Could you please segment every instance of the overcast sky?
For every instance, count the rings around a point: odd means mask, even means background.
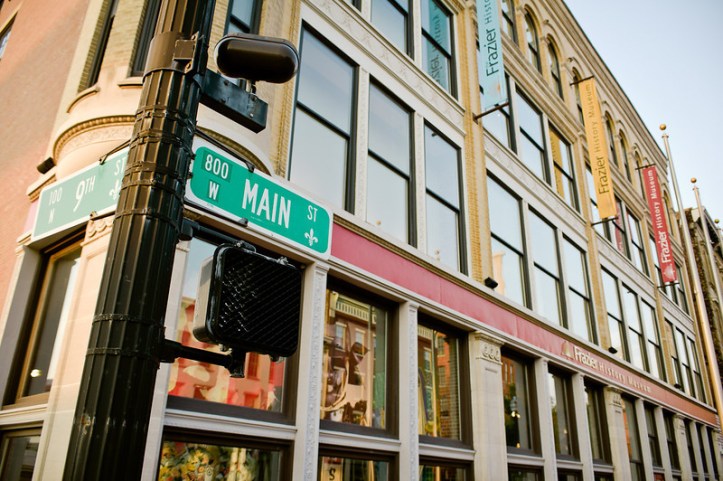
[[[696,176],[703,204],[713,218],[720,218],[723,224],[723,91],[723,0],[564,0],[594,46],[623,89],[664,152],[659,124],[666,123],[673,162],[676,169],[684,207],[695,207],[696,203],[690,179]]]

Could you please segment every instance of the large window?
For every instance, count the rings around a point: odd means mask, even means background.
[[[386,429],[389,425],[387,421],[388,373],[390,369],[388,342],[391,311],[388,306],[344,291],[329,289],[327,293],[325,336],[322,367],[321,406],[321,419],[330,421],[380,429]]]
[[[610,161],[615,165],[618,166],[618,160],[616,152],[615,143],[614,128],[612,119],[608,115],[605,118],[605,126],[606,130]]]
[[[95,34],[95,48],[91,53],[86,66],[87,75],[85,76],[85,80],[81,83],[80,90],[93,86],[97,82],[104,57],[107,45],[111,32],[118,5],[118,0],[109,0],[103,4],[107,9],[102,12],[102,19],[99,19]]]
[[[548,378],[551,412],[555,450],[556,454],[563,457],[576,457],[577,453],[577,449],[573,427],[573,408],[571,400],[570,385],[569,379],[557,373],[549,372]]]
[[[460,188],[461,183],[459,150],[429,126],[425,126],[425,142],[426,194],[426,217],[427,253],[446,265],[465,272],[466,268],[463,246],[464,232]]]
[[[607,465],[609,468],[610,454],[605,408],[604,393],[602,388],[585,383],[585,398],[589,432],[593,462],[597,465]]]
[[[552,42],[548,42],[548,66],[550,74],[551,86],[560,98],[563,98],[563,92],[561,74],[558,56],[555,48]]]
[[[557,130],[550,126],[549,131],[551,155],[554,168],[554,187],[559,196],[563,198],[568,205],[579,212],[579,205],[570,144],[564,140]]]
[[[638,300],[637,296],[628,286],[623,284],[623,295],[624,319],[628,327],[628,344],[631,364],[641,369],[647,369],[646,355],[645,352],[646,348],[642,328],[638,306]]]
[[[378,226],[403,242],[413,243],[411,221],[413,217],[412,207],[411,134],[411,113],[396,100],[373,83],[370,88],[369,111],[369,152],[367,168],[367,221]]]
[[[400,50],[405,53],[409,53],[409,36],[408,32],[409,22],[409,0],[371,0],[371,21],[382,33],[386,37]]]
[[[535,308],[538,313],[552,322],[559,325],[564,325],[562,314],[562,301],[557,240],[554,228],[534,213],[530,213],[530,234],[534,269],[535,289]]]
[[[508,104],[492,112],[487,113],[483,118],[484,131],[490,133],[500,142],[508,148],[513,148],[513,136],[511,126],[511,115],[509,103]],[[505,76],[506,88],[509,93],[509,78]],[[480,85],[480,95],[484,96],[482,89]],[[484,101],[481,96],[481,105],[484,105]]]
[[[563,250],[567,288],[567,327],[577,335],[591,342],[596,342],[596,333],[592,315],[591,302],[588,281],[589,277],[585,253],[565,237],[563,244]]]
[[[239,407],[276,413],[282,413],[285,397],[286,361],[273,362],[269,356],[249,352],[246,356],[246,378],[233,378],[226,368],[216,365],[180,358],[173,363],[168,388],[169,404],[197,409],[211,409],[209,404],[199,405],[201,401],[216,403],[214,409],[227,412],[229,407]],[[168,321],[169,333],[174,340],[187,346],[216,352],[220,352],[220,347],[200,342],[192,334],[201,266],[204,261],[213,255],[216,245],[195,237],[190,243],[187,262],[183,280],[181,303],[173,331]]]
[[[680,470],[680,461],[678,453],[678,448],[676,438],[675,425],[674,427],[675,419],[673,415],[664,411],[664,422],[666,437],[666,444],[672,469],[676,470]]]
[[[70,243],[44,252],[44,270],[40,276],[34,309],[26,323],[25,336],[18,345],[24,349],[24,353],[20,352],[14,368],[14,376],[17,381],[17,388],[14,399],[6,399],[10,402],[17,401],[42,402],[47,399],[47,394],[50,390],[58,368],[60,350],[69,319],[71,301],[73,297],[81,251],[79,243]]]
[[[502,31],[516,42],[517,36],[515,24],[516,24],[515,19],[516,18],[515,11],[515,5],[514,0],[501,0],[501,6],[502,18],[501,27]]]
[[[190,441],[164,440],[161,450],[158,480],[201,480],[260,479],[271,481],[283,480],[283,462],[289,462],[285,452],[279,448],[257,447],[249,443],[226,443],[222,445]]]
[[[685,432],[687,448],[689,458],[693,475],[693,479],[698,479],[698,472],[700,468],[696,461],[696,451],[693,442],[693,438],[696,434],[695,433],[696,429],[695,424],[691,421],[685,419]]]
[[[680,365],[681,379],[682,377],[684,391],[692,396],[695,396],[695,386],[693,381],[693,377],[686,338],[685,334],[679,329],[675,329],[675,345]]]
[[[233,33],[237,32],[244,33],[252,33],[257,31],[257,27],[261,0],[231,0],[229,7],[226,33]]]
[[[695,387],[697,398],[705,402],[705,391],[703,385],[703,379],[698,360],[698,355],[695,343],[692,338],[688,338],[688,350]]]
[[[139,76],[143,75],[151,41],[155,32],[156,23],[158,18],[161,0],[146,0],[145,7],[143,10],[138,39],[135,45],[131,68],[131,76]]]
[[[537,450],[537,443],[534,437],[537,431],[532,422],[532,415],[533,403],[531,399],[530,388],[533,372],[531,364],[527,361],[507,354],[502,354],[502,381],[503,385],[504,417],[507,447],[512,449],[533,452]]]
[[[15,432],[4,433],[0,445],[0,478],[4,481],[28,481],[32,479],[40,440],[39,432],[31,431],[19,431]]]
[[[423,45],[422,50],[422,63],[425,71],[446,90],[454,94],[452,38],[452,15],[448,10],[435,0],[421,0],[422,34]]]
[[[620,303],[620,294],[617,280],[611,275],[603,269],[602,273],[605,302],[607,312],[611,349],[616,356],[622,359],[629,359],[627,352],[625,326],[623,321],[621,304]]]
[[[458,338],[420,323],[418,327],[417,346],[417,358],[419,430],[419,435],[457,440],[462,440],[460,416],[461,412],[460,397],[459,344]]]
[[[435,481],[439,480],[450,481],[464,481],[468,479],[467,468],[453,465],[441,465],[437,462],[430,460],[421,460],[419,471],[420,474],[418,479],[421,481]]]
[[[646,405],[644,409],[647,430],[648,442],[649,446],[650,446],[652,462],[653,466],[658,467],[662,466],[662,460],[655,418],[654,409],[650,406]]]
[[[319,465],[319,481],[344,481],[348,480],[361,481],[391,481],[394,477],[391,469],[391,464],[388,460],[376,459],[369,457],[350,457],[335,455],[321,455]]]
[[[517,151],[523,163],[538,177],[546,182],[547,180],[547,169],[546,167],[542,115],[536,107],[521,94],[518,91],[515,98],[516,102],[516,110],[520,133],[517,143]]]
[[[628,181],[632,183],[632,177],[628,153],[628,148],[626,140],[624,135],[621,131],[619,135],[620,137],[620,142],[621,154],[623,165],[624,172]]]
[[[539,44],[539,39],[536,26],[532,16],[528,13],[526,13],[524,18],[525,22],[525,41],[527,45],[527,54],[529,62],[539,71],[541,71],[541,66]]]
[[[640,307],[640,311],[646,338],[649,367],[649,372],[659,379],[666,380],[663,356],[661,348],[660,338],[656,313],[654,308],[645,301],[641,300]]]
[[[631,399],[623,398],[623,414],[625,422],[625,431],[628,450],[632,481],[642,481],[645,479],[644,472],[641,443],[638,426],[638,421],[634,403]]]
[[[649,275],[648,264],[646,259],[640,222],[637,218],[628,211],[628,224],[630,235],[630,256],[631,260],[638,270],[647,275]]]
[[[488,176],[488,187],[489,205],[495,206],[489,210],[494,278],[498,283],[497,291],[518,303],[523,305],[527,305],[526,286],[525,253],[524,249],[520,202],[510,193],[492,178]]]
[[[301,36],[301,66],[299,75],[296,110],[290,165],[290,179],[337,208],[352,209],[352,181],[353,177],[352,158],[353,104],[352,99],[355,81],[355,67],[335,53],[311,32],[304,30]]]

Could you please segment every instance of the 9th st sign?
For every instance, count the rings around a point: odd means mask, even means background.
[[[328,258],[330,250],[332,214],[324,207],[300,195],[281,183],[258,171],[250,172],[244,163],[205,144],[196,149],[186,192],[186,201],[207,209],[221,216],[234,221],[247,218],[249,227],[321,256]]]

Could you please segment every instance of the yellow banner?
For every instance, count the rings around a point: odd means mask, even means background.
[[[594,79],[590,78],[579,83],[579,89],[582,106],[587,142],[594,182],[595,194],[600,218],[604,219],[617,216],[617,212],[608,155],[609,151]]]

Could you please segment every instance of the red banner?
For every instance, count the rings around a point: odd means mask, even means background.
[[[672,248],[670,242],[670,237],[665,214],[665,205],[663,200],[656,168],[652,166],[642,169],[643,176],[651,218],[653,229],[653,233],[657,250],[659,265],[662,275],[662,280],[665,284],[677,281],[677,276]]]

